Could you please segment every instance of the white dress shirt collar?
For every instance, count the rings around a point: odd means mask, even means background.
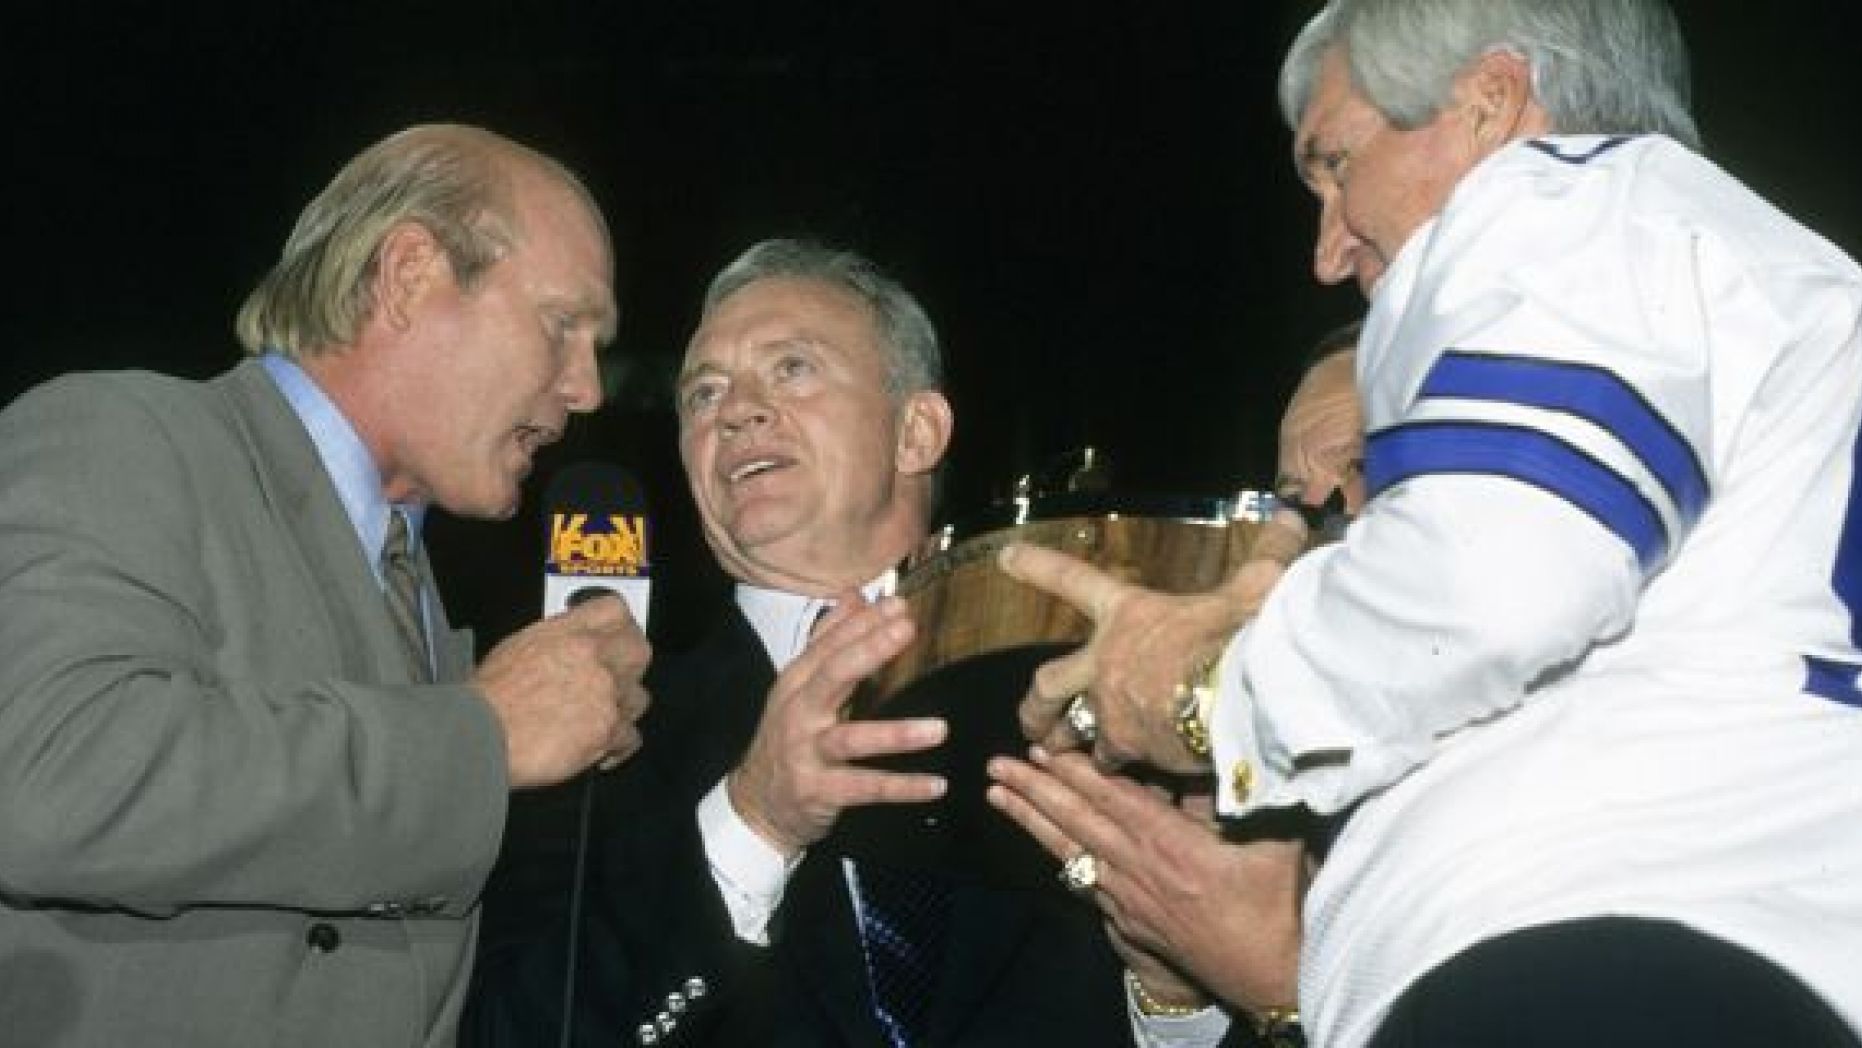
[[[390,509],[401,511],[408,519],[411,552],[418,552],[425,507],[419,504],[389,505],[382,493],[382,480],[378,465],[348,419],[301,367],[280,354],[267,351],[259,360],[307,431],[327,475],[328,475],[378,582],[382,582],[379,554],[386,538]]]
[[[736,602],[756,632],[778,674],[800,655],[819,616],[833,605],[831,600],[795,594],[740,582],[736,589]],[[890,570],[861,588],[862,595],[870,602],[891,594],[896,584],[897,572]]]

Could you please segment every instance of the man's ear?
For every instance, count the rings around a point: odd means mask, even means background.
[[[378,248],[372,286],[374,308],[382,322],[403,332],[411,325],[411,309],[421,294],[450,272],[450,264],[444,251],[430,231],[420,223],[409,220],[398,223],[390,229]]]
[[[1454,92],[1456,105],[1466,115],[1470,149],[1477,156],[1483,157],[1514,140],[1543,133],[1549,129],[1544,113],[1533,95],[1531,68],[1524,56],[1510,50],[1493,50],[1482,55],[1457,79]]]
[[[954,428],[954,419],[951,407],[941,392],[934,390],[918,390],[907,395],[901,409],[894,463],[899,472],[913,475],[931,472],[940,463],[947,448]]]

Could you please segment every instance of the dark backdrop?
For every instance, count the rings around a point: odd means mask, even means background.
[[[8,111],[3,233],[11,300],[0,319],[0,401],[47,375],[74,368],[142,366],[206,376],[236,358],[229,319],[304,202],[359,147],[404,124],[441,118],[486,124],[560,156],[585,176],[616,227],[624,321],[608,376],[612,401],[539,464],[539,484],[558,462],[601,454],[641,471],[659,500],[661,581],[691,595],[720,584],[696,537],[674,456],[665,389],[707,275],[754,238],[805,234],[856,246],[890,267],[923,298],[942,330],[959,421],[946,509],[961,517],[1069,449],[1090,443],[1111,458],[1121,488],[1212,495],[1268,481],[1275,414],[1306,343],[1359,308],[1353,289],[1318,290],[1308,276],[1313,209],[1293,176],[1271,89],[1278,59],[1309,0],[1193,0],[1097,4],[836,2],[775,4],[718,0],[362,3],[283,1],[235,7],[125,1],[16,6],[0,26],[0,91]],[[1730,0],[1679,0],[1696,59],[1697,106],[1711,153],[1776,201],[1853,252],[1862,246],[1862,155],[1855,144],[1854,75],[1862,47],[1835,29],[1841,4],[1756,5]],[[534,613],[538,553],[534,497],[516,526],[436,522],[432,537],[452,603],[494,639]],[[690,628],[691,599],[664,604],[655,631],[676,641]]]

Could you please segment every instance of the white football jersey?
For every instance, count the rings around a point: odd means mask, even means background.
[[[1798,975],[1862,1030],[1862,626],[1862,512],[1853,496],[1862,400],[1862,270],[1699,156],[1664,138],[1569,136],[1513,144],[1469,173],[1441,213],[1406,243],[1377,289],[1359,351],[1370,503],[1342,540],[1295,563],[1260,615],[1231,645],[1212,730],[1226,813],[1302,803],[1324,813],[1358,806],[1309,895],[1301,1001],[1317,1044],[1358,1046],[1411,981],[1470,944],[1523,926],[1606,913],[1668,918],[1743,944]]]

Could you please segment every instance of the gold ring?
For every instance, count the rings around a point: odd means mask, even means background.
[[[1091,893],[1095,888],[1099,879],[1099,867],[1097,859],[1089,852],[1082,850],[1064,863],[1058,873],[1059,880],[1071,892],[1082,895]]]

